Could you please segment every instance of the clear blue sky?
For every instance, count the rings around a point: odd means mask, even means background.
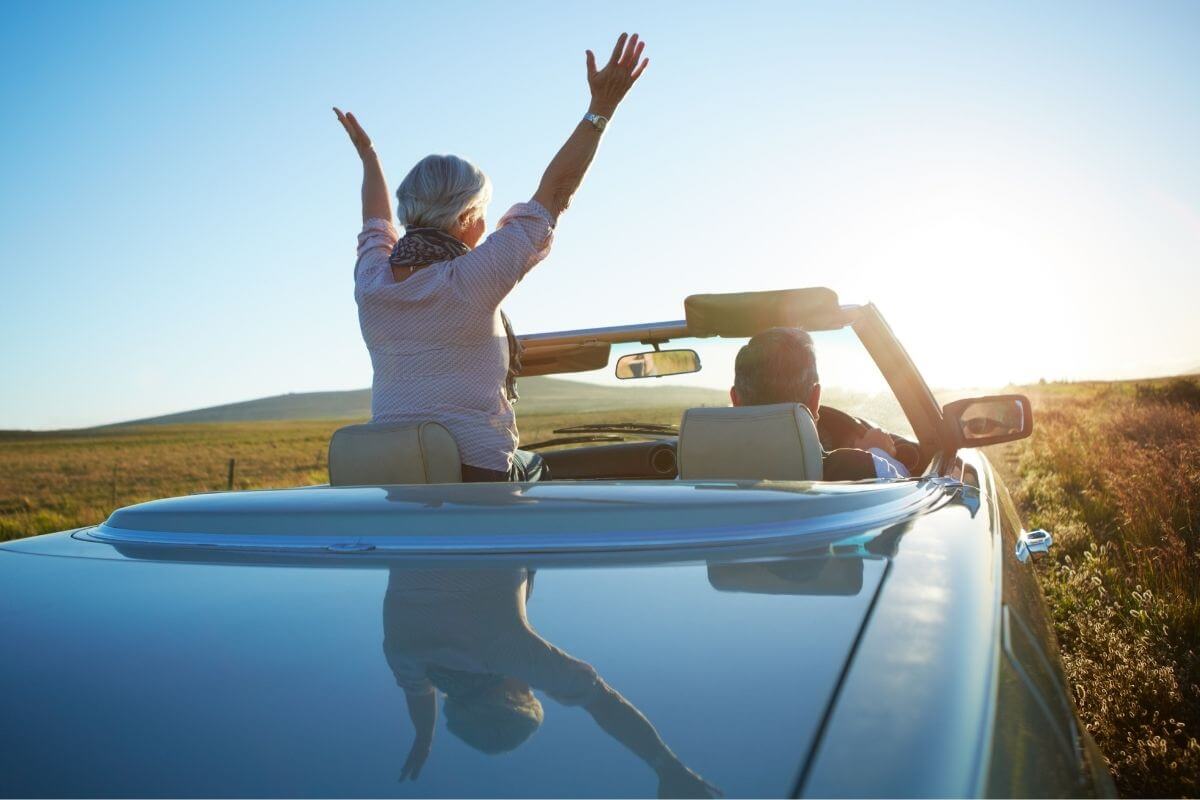
[[[477,161],[496,184],[490,220],[531,194],[545,165],[587,106],[583,49],[605,50],[622,29],[643,33],[652,65],[615,119],[591,174],[560,227],[554,251],[505,304],[520,331],[679,318],[685,294],[829,284],[848,302],[877,301],[933,384],[983,386],[1030,379],[1141,376],[1200,367],[1200,3],[595,3],[173,3],[6,4],[0,36],[0,376],[0,428],[81,426],[285,392],[365,387],[371,378],[350,288],[361,172],[330,105],[355,110],[375,140],[393,187],[416,159],[430,152],[455,152]]]

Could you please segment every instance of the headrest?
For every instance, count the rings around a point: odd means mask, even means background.
[[[717,591],[785,595],[833,595],[852,596],[860,593],[863,586],[863,559],[855,557],[828,557],[824,558],[796,558],[754,562],[710,563],[707,568],[709,582]]]
[[[425,422],[416,425],[377,423],[352,425],[338,429],[331,438],[329,449],[330,485],[375,485],[448,483],[461,482],[461,463],[457,444],[448,430],[436,422]]]
[[[823,453],[814,421],[808,408],[800,404],[787,403],[768,405],[719,408],[692,408],[684,413],[678,441],[679,476],[685,480],[718,479],[747,480],[821,480]]]

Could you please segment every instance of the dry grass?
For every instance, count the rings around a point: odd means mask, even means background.
[[[99,523],[115,508],[158,498],[227,489],[229,459],[236,459],[235,489],[276,488],[327,482],[326,447],[332,431],[351,420],[309,421],[159,425],[94,431],[50,433],[0,433],[0,541]],[[552,428],[592,421],[635,421],[679,423],[681,409],[653,409],[522,416],[519,421],[523,441],[529,442],[552,437]]]
[[[1107,758],[1121,793],[1128,796],[1197,796],[1200,788],[1200,530],[1200,392],[1193,383],[1162,382],[1155,384],[1108,384],[1060,385],[1033,392],[1037,416],[1034,436],[995,459],[1012,478],[1027,526],[1048,528],[1057,538],[1053,556],[1043,571],[1043,586],[1053,615],[1068,675],[1083,718]]]
[[[235,424],[220,423],[127,428],[84,433],[6,434],[0,441],[0,541],[101,522],[113,508],[161,497],[226,489],[229,459],[236,459],[235,488],[256,488],[300,485],[325,482],[325,449],[331,432],[338,422],[283,422]]]

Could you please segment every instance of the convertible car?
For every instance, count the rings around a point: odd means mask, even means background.
[[[528,484],[460,483],[457,445],[442,426],[350,426],[333,435],[329,485],[168,498],[117,510],[101,525],[0,544],[1,794],[8,796],[669,797],[696,796],[1112,796],[1103,758],[1076,716],[1037,583],[1036,561],[1053,543],[1046,531],[1026,531],[981,446],[1027,437],[1033,424],[1029,401],[1016,394],[938,402],[874,306],[845,305],[827,288],[687,297],[684,320],[523,336],[522,376],[612,370],[625,388],[728,384],[737,345],[756,332],[778,325],[803,327],[815,337],[826,404],[815,421],[801,405],[686,408],[679,422],[588,414],[524,444],[543,455],[554,479]],[[845,482],[823,481],[822,452],[852,444],[868,426],[886,429],[910,478]]]

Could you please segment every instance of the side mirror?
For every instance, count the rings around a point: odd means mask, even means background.
[[[629,379],[657,377],[698,372],[701,367],[699,355],[693,350],[669,350],[665,351],[650,351],[622,356],[618,359],[614,373],[618,379]]]
[[[1032,433],[1033,421],[1031,406],[1028,397],[1021,395],[996,395],[958,400],[944,405],[943,414],[953,444],[959,447],[979,447],[1013,441],[1028,437]]]

